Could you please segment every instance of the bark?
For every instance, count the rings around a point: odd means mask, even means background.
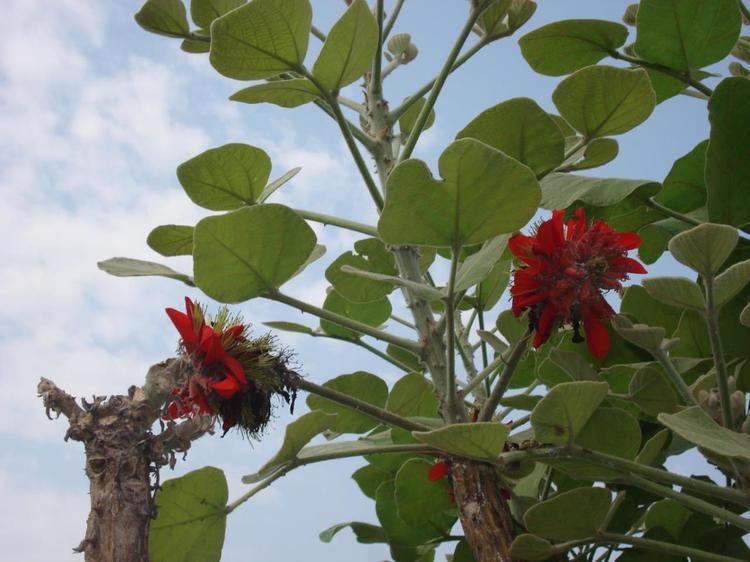
[[[451,465],[451,475],[454,494],[466,540],[472,550],[476,562],[515,562],[511,556],[510,550],[514,535],[513,521],[507,501],[502,497],[495,468],[487,464],[456,458]]]

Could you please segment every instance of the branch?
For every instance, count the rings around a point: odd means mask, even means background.
[[[295,209],[293,210],[305,219],[320,223],[325,225],[329,225],[352,231],[361,233],[376,238],[380,237],[375,227],[354,221],[334,216],[307,210]]]
[[[605,532],[600,534],[594,541],[601,544],[628,544],[639,548],[680,556],[687,556],[694,560],[698,560],[714,562],[743,562],[739,559],[680,545],[677,545],[656,540]]]
[[[455,244],[451,253],[451,264],[448,283],[448,296],[444,299],[445,307],[445,315],[447,330],[446,362],[447,366],[446,375],[446,410],[449,419],[447,421],[452,423],[459,419],[464,422],[465,416],[462,416],[463,408],[459,408],[459,401],[457,396],[455,364],[455,343],[456,338],[455,329],[455,284],[461,247]]]
[[[488,398],[481,410],[478,417],[478,421],[489,421],[492,417],[500,401],[507,390],[514,372],[518,364],[526,351],[531,334],[529,330],[525,335],[517,341],[511,352],[506,364]]]
[[[673,210],[657,202],[652,198],[644,198],[642,200],[645,205],[660,213],[664,216],[669,218],[673,218],[694,226],[698,226],[704,223],[703,222]]]
[[[49,412],[53,411],[58,416],[63,415],[73,423],[84,411],[76,402],[74,397],[56,386],[56,384],[50,380],[42,377],[37,388],[38,396],[42,398],[47,417],[53,419]]]
[[[387,21],[384,26],[382,34],[383,40],[389,35],[393,28],[399,15],[402,8],[405,0],[397,0],[389,17]]]

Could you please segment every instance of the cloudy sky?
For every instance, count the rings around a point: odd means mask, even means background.
[[[74,395],[87,396],[124,392],[129,385],[141,382],[148,366],[173,354],[178,338],[163,311],[166,306],[180,306],[185,293],[201,299],[200,293],[165,279],[115,279],[97,271],[96,262],[115,255],[158,260],[145,244],[146,234],[159,223],[192,224],[206,214],[187,199],[176,180],[175,166],[204,150],[229,142],[246,142],[266,149],[273,161],[273,178],[298,165],[303,171],[274,197],[274,201],[308,209],[375,222],[369,200],[333,124],[312,106],[294,110],[237,104],[226,99],[244,85],[218,76],[203,56],[181,53],[178,41],[145,33],[133,21],[139,0],[3,0],[5,28],[0,36],[0,131],[5,140],[0,149],[0,235],[6,241],[0,250],[0,357],[0,440],[0,544],[5,558],[30,562],[82,560],[69,552],[83,537],[88,499],[81,444],[63,442],[65,421],[48,422],[34,391],[40,375],[51,378]],[[318,531],[347,519],[376,522],[373,508],[349,478],[359,461],[314,465],[291,474],[231,515],[223,561],[315,559],[374,562],[388,557],[384,547],[358,545],[346,531],[327,546],[317,540]],[[450,80],[438,104],[436,125],[426,134],[415,155],[433,163],[440,150],[477,112],[513,96],[529,96],[551,111],[551,91],[559,80],[534,75],[520,56],[515,37],[488,48]],[[661,105],[647,123],[620,138],[620,157],[599,174],[662,180],[674,160],[708,136],[704,102],[680,96]],[[465,17],[466,0],[408,0],[397,30],[411,32],[421,56],[388,79],[386,95],[395,104],[436,73]],[[178,466],[175,475],[209,464],[224,468],[230,483],[230,499],[244,492],[240,477],[261,465],[277,448],[289,413],[281,412],[265,440],[253,444],[234,436],[201,440]],[[280,333],[281,342],[295,348],[304,374],[317,382],[364,367],[391,382],[399,375],[392,366],[342,343]],[[319,305],[325,297],[322,269],[358,237],[313,225],[329,254],[286,288],[291,295]],[[556,0],[542,4],[527,30],[554,20],[577,17],[620,18],[628,1]],[[260,300],[240,307],[252,323],[282,319],[315,322]],[[313,0],[315,25],[327,30],[344,4],[338,0]],[[175,259],[170,265],[189,272],[190,262]],[[347,95],[359,98],[358,87],[349,87]]]

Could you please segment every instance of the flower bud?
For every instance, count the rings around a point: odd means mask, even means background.
[[[744,67],[741,63],[737,62],[731,62],[728,67],[728,71],[732,76],[739,77],[750,78],[750,70]]]
[[[636,26],[636,21],[639,5],[638,3],[628,5],[623,15],[622,20],[626,25],[632,26]]]
[[[537,4],[531,0],[513,0],[508,15],[508,27],[514,31],[518,29],[526,23],[530,19],[537,9]]]
[[[387,51],[402,64],[407,64],[416,58],[418,51],[417,47],[411,42],[411,37],[409,33],[398,33],[391,36],[387,43]]]
[[[750,36],[741,36],[738,40],[731,52],[733,56],[745,62],[750,62]]]

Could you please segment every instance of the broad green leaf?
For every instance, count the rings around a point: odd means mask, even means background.
[[[116,257],[96,263],[99,269],[111,275],[121,277],[158,276],[165,277],[181,281],[190,286],[194,286],[193,278],[188,275],[180,273],[164,265],[153,262],[135,259],[120,257]]]
[[[451,562],[476,562],[470,547],[465,539],[462,539],[457,542],[453,555]]]
[[[509,284],[511,272],[511,259],[502,259],[495,264],[490,272],[480,284],[475,291],[475,297],[477,306],[485,311],[489,310],[497,304]]]
[[[506,16],[512,4],[512,0],[494,0],[489,6],[481,15],[477,21],[476,27],[481,31],[483,35],[489,39],[497,37],[504,34],[508,31],[508,26],[506,22]]]
[[[750,281],[750,260],[746,260],[732,265],[716,277],[714,284],[715,305],[718,307],[722,306],[727,303],[741,291]]]
[[[542,193],[541,206],[546,209],[568,208],[577,202],[594,207],[605,207],[614,205],[630,197],[637,199],[649,197],[657,193],[661,187],[658,183],[647,180],[633,180],[610,178],[597,178],[559,173],[551,173],[541,181]]]
[[[587,66],[595,64],[623,45],[627,39],[628,31],[624,25],[608,21],[589,19],[575,19],[555,22],[541,27],[523,36],[519,41],[522,54],[531,67],[538,73],[551,76],[558,76],[568,74]]]
[[[740,322],[744,325],[750,327],[750,302],[742,311],[740,317]]]
[[[247,4],[215,20],[211,27],[212,40],[210,58],[211,65],[222,75],[239,80],[255,80],[275,76],[286,71],[298,69],[303,63],[307,50],[311,27],[312,12],[309,0],[253,0]]]
[[[277,190],[294,177],[301,171],[301,167],[294,167],[281,176],[270,182],[264,187],[258,199],[258,203],[263,203]]]
[[[156,518],[150,522],[148,543],[149,559],[154,561],[185,562],[219,562],[224,541],[226,525],[226,505],[228,497],[228,487],[223,471],[214,467],[209,466],[190,472],[181,477],[168,480],[162,483],[155,497],[156,509]]]
[[[317,88],[307,79],[290,79],[273,81],[248,87],[238,91],[228,99],[249,104],[269,103],[288,108],[292,108],[300,106],[319,98],[321,94]]]
[[[665,329],[660,326],[653,327],[646,324],[633,323],[626,317],[622,315],[615,315],[611,321],[611,325],[620,337],[637,346],[653,352],[661,349],[663,343],[666,335]]]
[[[638,370],[630,381],[629,392],[630,397],[643,411],[650,415],[655,416],[661,413],[673,413],[677,408],[678,403],[677,396],[670,382],[661,370],[651,366],[647,366]]]
[[[662,429],[651,437],[644,445],[642,449],[637,456],[635,460],[640,464],[654,466],[659,458],[661,457],[662,452],[670,440],[670,431],[667,429]]]
[[[477,334],[481,340],[487,344],[497,353],[504,353],[509,347],[507,343],[502,340],[497,336],[493,333],[485,330],[477,330]]]
[[[611,491],[605,488],[583,487],[558,494],[552,498],[539,503],[528,509],[524,516],[525,525],[528,531],[546,538],[563,541],[581,539],[595,536],[604,521],[610,506],[611,498]]]
[[[342,87],[352,83],[369,70],[378,45],[378,25],[373,14],[365,0],[354,0],[329,32],[313,68],[313,74],[328,91],[336,92]]]
[[[501,103],[482,112],[457,134],[457,138],[473,138],[501,151],[529,167],[538,176],[549,172],[564,160],[564,139],[559,129],[551,117],[532,100],[528,98],[515,98]]]
[[[496,322],[496,326],[498,330],[504,337],[508,341],[512,343],[519,340],[527,330],[527,323],[521,318],[514,316],[511,310],[503,310],[498,316]]]
[[[641,0],[637,20],[637,34],[635,49],[640,57],[652,62],[683,71],[700,68],[723,59],[733,48],[740,32],[740,14],[735,0],[712,0],[708,3],[704,0]]]
[[[292,276],[292,278],[302,273],[308,266],[324,256],[327,250],[326,246],[320,244],[316,244],[306,260],[299,266]]]
[[[231,210],[255,203],[266,185],[271,171],[271,160],[262,149],[245,144],[233,143],[208,150],[180,165],[177,169],[177,176],[183,188],[192,201],[205,208],[213,210]]]
[[[608,163],[617,157],[619,150],[619,145],[615,139],[607,138],[596,138],[589,143],[586,148],[582,159],[573,164],[570,168],[572,170],[583,170],[598,167]]]
[[[247,0],[190,0],[190,7],[191,17],[194,23],[201,29],[208,30],[215,19],[240,6],[244,5]]]
[[[579,70],[561,82],[554,91],[553,100],[560,114],[578,131],[590,138],[601,137],[625,133],[647,119],[654,109],[656,101],[654,92],[646,72],[642,69],[630,70],[606,66],[590,66]]]
[[[135,14],[135,21],[143,28],[151,32],[172,37],[183,37],[190,32],[185,6],[181,0],[147,0],[141,9]]]
[[[538,404],[531,413],[531,424],[535,434],[535,439],[541,443],[557,444],[564,445],[572,442],[607,395],[610,386],[605,382],[599,382],[579,381],[559,384],[552,388]]]
[[[420,359],[417,355],[394,345],[389,344],[386,348],[386,353],[393,358],[399,361],[413,372],[416,373],[423,372],[425,368]]]
[[[455,292],[462,291],[480,283],[487,277],[497,261],[501,258],[506,246],[510,235],[505,234],[494,238],[486,242],[483,246],[481,250],[473,254],[464,260],[459,267],[456,275],[455,286]]]
[[[668,532],[672,539],[679,539],[680,531],[690,518],[693,513],[681,504],[671,499],[665,499],[654,503],[649,509],[645,519],[645,524],[648,529],[659,527]]]
[[[147,237],[147,244],[154,250],[165,257],[169,257],[183,255],[192,255],[193,245],[193,237],[194,227],[185,225],[160,225],[153,229]]]
[[[682,308],[688,308],[696,310],[703,310],[705,306],[704,298],[700,288],[694,281],[684,277],[673,277],[663,276],[661,277],[651,277],[642,281],[642,285],[649,295],[653,298],[665,304]]]
[[[736,246],[738,241],[738,234],[737,229],[726,225],[705,223],[677,235],[672,238],[669,243],[669,249],[675,259],[684,265],[703,275],[713,275],[719,270]]]
[[[421,98],[417,100],[400,116],[398,121],[400,130],[403,135],[408,136],[413,129],[421,110],[426,102],[425,98]],[[423,130],[427,130],[434,124],[435,118],[435,113],[434,109],[431,109],[424,126]]]
[[[399,517],[409,525],[417,526],[432,518],[435,514],[449,510],[452,506],[450,499],[448,483],[443,480],[439,481],[431,481],[428,476],[432,463],[424,459],[415,458],[408,461],[398,470],[395,480],[395,496]]]
[[[385,407],[386,409],[403,417],[436,417],[438,410],[438,405],[432,383],[422,375],[417,373],[411,373],[404,376],[396,382],[390,392]]]
[[[329,543],[338,532],[348,527],[352,530],[358,542],[364,544],[387,543],[387,538],[385,532],[381,527],[367,523],[354,521],[342,523],[334,525],[326,529],[319,534],[320,540],[325,543]]]
[[[683,81],[658,71],[651,69],[645,69],[648,74],[650,81],[655,92],[657,105],[677,95],[687,88],[687,84]]]
[[[600,381],[601,379],[596,371],[586,359],[579,353],[557,349],[550,350],[549,357],[551,361],[570,375],[574,381]]]
[[[511,546],[511,556],[515,559],[532,561],[533,562],[546,560],[555,554],[556,551],[551,543],[545,539],[528,533],[524,533],[515,537]]]
[[[382,379],[368,372],[360,371],[354,373],[341,375],[326,382],[324,386],[360,400],[382,408],[388,397],[388,387]],[[339,415],[330,429],[338,433],[363,433],[377,426],[379,422],[373,418],[369,416],[316,395],[309,394],[306,401],[308,406],[311,410],[318,410]]]
[[[686,213],[701,207],[706,203],[705,169],[706,151],[709,142],[705,139],[684,156],[676,160],[663,182],[663,190],[654,197],[657,202],[681,213]]]
[[[381,299],[389,294],[393,289],[392,284],[369,279],[343,271],[342,266],[349,266],[361,270],[392,276],[397,276],[398,272],[393,254],[389,252],[381,241],[373,238],[356,241],[354,247],[356,254],[350,251],[341,255],[326,269],[325,276],[339,294],[348,300],[357,303],[371,302]]]
[[[479,244],[498,235],[511,232],[523,226],[535,213],[540,197],[540,190],[534,174],[525,166],[491,147],[472,139],[464,139],[453,142],[440,156],[439,169],[443,180],[434,179],[425,163],[418,160],[408,160],[396,166],[388,178],[385,207],[380,217],[378,229],[384,242],[392,244],[413,244],[444,247]]]
[[[268,322],[264,322],[263,324],[268,327],[273,329],[291,332],[309,334],[314,334],[313,330],[308,326],[292,322],[280,321],[272,321]]]
[[[389,319],[392,310],[391,305],[387,298],[367,303],[354,303],[345,299],[336,290],[331,290],[327,296],[323,306],[323,309],[374,327],[379,326]],[[359,337],[358,333],[351,329],[340,326],[330,321],[321,319],[320,325],[323,330],[330,335],[347,339],[355,339]]]
[[[501,453],[510,430],[505,424],[498,422],[478,422],[474,423],[460,423],[448,425],[431,431],[415,431],[411,434],[419,441],[455,455],[481,459],[494,459]]]
[[[698,446],[706,449],[716,454],[728,457],[750,460],[750,435],[733,431],[718,424],[699,406],[695,406],[674,414],[661,414],[657,417],[661,423],[688,441]]]
[[[320,410],[314,410],[303,415],[287,425],[283,442],[279,451],[256,472],[242,477],[242,482],[248,484],[260,481],[293,463],[297,459],[297,455],[309,441],[322,432],[331,428],[336,422],[337,415],[327,413]]]
[[[354,472],[351,477],[357,484],[364,495],[375,500],[377,489],[384,481],[393,479],[393,474],[383,470],[375,465],[371,464],[367,464]]]
[[[750,106],[747,102],[750,97],[750,81],[744,78],[734,77],[723,80],[716,88],[708,104],[711,127],[710,140],[706,155],[706,183],[708,194],[708,207],[709,219],[713,222],[729,224],[740,226],[750,223],[750,169],[747,162],[748,146],[750,146]]]
[[[194,272],[197,285],[209,296],[221,302],[232,303],[245,301],[278,287],[297,273],[301,265],[305,263],[316,246],[316,237],[313,231],[302,218],[289,208],[276,204],[268,204],[259,206],[248,207],[223,215],[203,219],[195,226],[194,247]]]

